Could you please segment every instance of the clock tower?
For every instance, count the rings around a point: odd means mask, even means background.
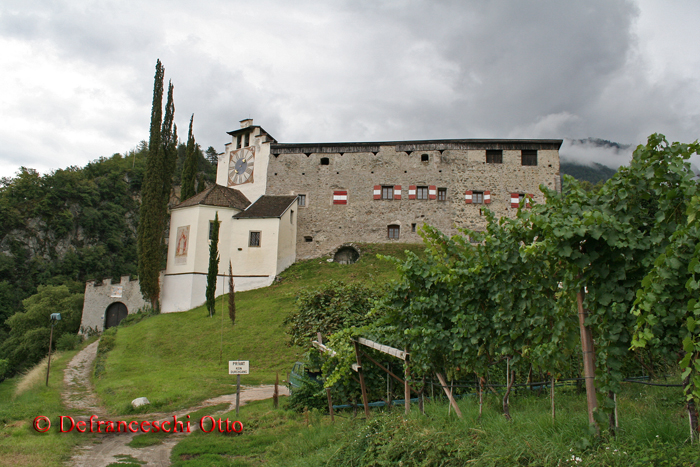
[[[246,197],[252,201],[265,194],[266,186],[267,170],[270,154],[270,143],[276,142],[274,138],[259,126],[255,126],[252,119],[245,119],[240,122],[242,128],[227,133],[232,136],[232,141],[226,145],[224,153],[219,156],[217,171],[217,184],[236,189],[244,193]]]

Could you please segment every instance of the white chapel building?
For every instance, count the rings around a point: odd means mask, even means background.
[[[269,153],[268,135],[259,127],[250,128],[253,120],[243,120],[241,130],[229,132],[234,141],[228,145],[217,170],[217,184],[173,207],[171,213],[167,263],[162,280],[161,307],[162,312],[186,311],[204,303],[209,259],[210,239],[213,224],[217,213],[220,225],[218,246],[220,258],[216,295],[228,292],[228,270],[230,261],[232,266],[235,290],[243,291],[271,285],[278,274],[296,261],[297,195],[277,196],[266,195],[266,171]]]

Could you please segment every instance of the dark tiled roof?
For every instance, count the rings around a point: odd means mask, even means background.
[[[194,196],[175,206],[173,209],[198,205],[205,205],[227,207],[243,210],[250,205],[250,202],[243,193],[238,190],[215,184],[215,185]]]
[[[269,142],[276,143],[276,139],[261,127],[257,125],[253,125],[251,126],[231,131],[226,133],[236,138],[240,134],[244,134],[248,132],[252,132],[256,128],[260,128],[260,136],[265,136],[265,142]]]
[[[281,217],[292,204],[292,203],[296,202],[297,196],[273,196],[263,195],[246,210],[236,214],[232,217],[237,218],[272,218]]]
[[[447,140],[396,141],[378,142],[352,142],[308,143],[282,143],[272,142],[271,147],[271,155],[290,154],[297,154],[301,153],[308,154],[315,153],[322,154],[380,152],[380,146],[395,146],[396,152],[406,152],[410,153],[416,151],[486,149],[518,150],[525,149],[559,149],[563,140],[551,139],[452,139]]]

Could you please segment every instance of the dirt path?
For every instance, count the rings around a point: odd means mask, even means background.
[[[99,340],[88,346],[77,354],[68,364],[64,372],[64,390],[62,394],[63,403],[68,408],[85,415],[90,415],[94,414],[103,417],[107,414],[100,405],[90,381],[90,375],[92,371],[94,360],[96,356]]]
[[[137,416],[108,417],[105,410],[100,406],[89,379],[97,348],[97,341],[78,353],[67,366],[64,376],[65,389],[62,395],[64,403],[67,407],[84,415],[86,417],[73,417],[87,420],[87,416],[94,414],[104,420],[142,419],[155,420],[172,420],[173,415],[181,418],[198,409],[223,403],[229,403],[229,408],[220,412],[225,412],[235,409],[236,394],[224,395],[207,400],[194,407],[171,413],[154,413]],[[133,448],[126,446],[138,433],[119,433],[115,434],[98,434],[91,444],[83,445],[67,464],[74,467],[103,467],[120,461],[119,456],[130,456],[150,466],[166,467],[171,465],[170,455],[173,448],[188,433],[179,433],[168,436],[162,444],[141,448]],[[267,399],[273,397],[274,385],[268,386],[241,387],[240,401],[241,405],[251,401]],[[279,395],[288,395],[287,387],[279,386]],[[198,423],[191,423],[192,431],[199,430]]]

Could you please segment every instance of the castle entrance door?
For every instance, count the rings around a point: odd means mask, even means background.
[[[105,324],[104,329],[106,329],[118,325],[122,319],[126,317],[128,313],[127,307],[121,302],[117,302],[110,305],[107,309],[105,315]]]

